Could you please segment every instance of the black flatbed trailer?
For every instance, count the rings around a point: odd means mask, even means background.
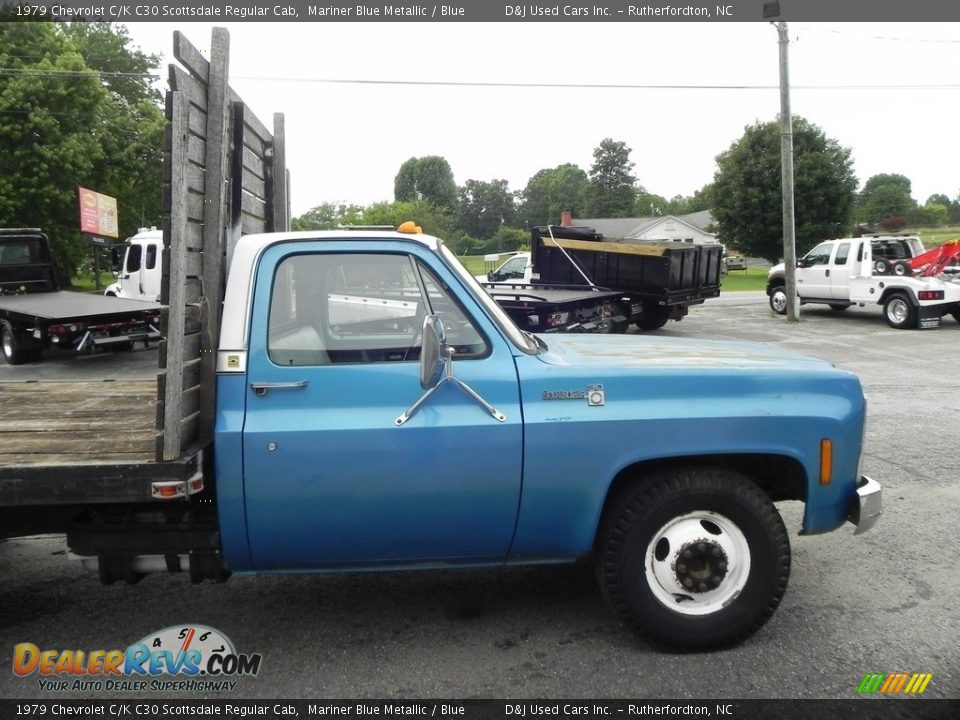
[[[0,229],[0,349],[7,363],[13,365],[39,360],[43,350],[49,347],[86,351],[98,348],[126,349],[139,342],[160,341],[159,318],[163,306],[158,303],[109,297],[101,295],[62,290],[54,274],[49,239],[39,229],[20,228],[16,229]]]
[[[535,332],[615,332],[628,320],[619,313],[621,293],[604,288],[594,286],[529,283],[516,284],[502,283],[482,283],[492,297],[522,329]]]

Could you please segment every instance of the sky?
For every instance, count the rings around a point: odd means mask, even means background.
[[[511,190],[520,191],[536,171],[571,162],[589,172],[594,150],[605,137],[627,143],[639,185],[661,196],[690,195],[713,180],[717,156],[740,138],[746,125],[774,120],[780,111],[778,31],[769,23],[261,23],[219,23],[230,31],[230,84],[268,127],[274,112],[284,112],[294,217],[323,202],[363,204],[393,200],[393,181],[403,161],[438,154],[449,162],[456,181],[506,179]],[[818,126],[830,137],[851,150],[859,183],[878,173],[899,173],[911,179],[913,196],[921,204],[932,194],[960,195],[960,24],[790,23],[789,59],[792,111]],[[164,67],[172,60],[173,32],[177,28],[206,55],[212,23],[128,23],[134,46],[164,56]]]

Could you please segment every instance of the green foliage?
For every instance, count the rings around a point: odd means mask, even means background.
[[[486,252],[495,253],[500,253],[519,250],[529,246],[530,235],[527,231],[515,228],[501,227],[497,231],[487,246]]]
[[[163,118],[145,72],[156,63],[156,58],[128,51],[125,30],[102,24],[0,23],[0,66],[8,69],[0,78],[0,226],[34,226],[43,228],[51,238],[58,274],[65,285],[90,249],[79,233],[77,187],[82,186],[117,197],[121,235],[132,234],[139,225],[160,224]],[[100,75],[96,70],[127,73],[132,75]]]
[[[291,229],[297,231],[322,230],[331,230],[346,225],[354,225],[363,224],[360,219],[363,213],[363,207],[355,205],[339,204],[327,202],[314,207],[301,216],[291,219]]]
[[[470,179],[459,190],[460,199],[458,211],[457,228],[468,235],[488,239],[494,236],[501,227],[514,223],[516,212],[514,195],[510,191],[506,180],[501,179],[488,182]]]
[[[923,206],[915,208],[908,213],[907,222],[912,225],[927,227],[937,227],[947,224],[949,213],[948,207],[936,202],[929,202]]]
[[[712,210],[720,237],[746,254],[775,262],[782,254],[782,206],[779,120],[747,126],[743,136],[717,158],[718,168],[712,188]],[[824,238],[843,236],[848,228],[852,212],[857,181],[853,173],[850,150],[842,147],[834,140],[827,138],[819,128],[799,116],[793,120],[794,143],[795,225],[798,255]]]
[[[856,209],[856,215],[858,222],[874,224],[885,218],[893,216],[906,216],[917,207],[911,195],[911,181],[903,175],[897,174],[878,174],[868,179],[857,198]]]
[[[395,201],[403,202],[427,201],[440,208],[452,211],[457,208],[458,194],[457,189],[449,163],[441,156],[426,156],[422,158],[410,158],[402,164],[395,179]]]
[[[608,138],[603,140],[593,153],[594,161],[589,174],[589,181],[584,192],[584,216],[589,217],[618,218],[632,216],[635,210],[635,193],[634,186],[636,179],[632,172],[634,164],[629,158],[631,150],[625,143]]]
[[[583,215],[583,195],[588,182],[587,174],[576,165],[567,163],[551,169],[542,169],[530,178],[525,188],[521,193],[522,202],[519,214],[520,224],[526,227],[559,223],[562,210],[570,210],[575,218]]]
[[[443,239],[450,237],[454,230],[454,223],[452,215],[447,211],[437,208],[428,202],[418,201],[416,202],[396,202],[392,203],[384,202],[374,204],[365,208],[361,213],[357,224],[366,225],[389,225],[395,227],[406,221],[411,220],[417,223],[423,230],[425,234],[433,235]]]

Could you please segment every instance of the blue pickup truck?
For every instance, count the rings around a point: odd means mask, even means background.
[[[796,499],[805,503],[801,534],[824,533],[852,521],[858,534],[872,527],[881,513],[881,486],[859,473],[866,404],[857,377],[822,361],[753,344],[624,335],[533,335],[519,329],[440,240],[417,232],[346,231],[245,235],[233,250],[216,353],[216,404],[213,443],[197,450],[208,462],[186,463],[179,492],[163,494],[175,483],[153,483],[153,500],[45,515],[44,531],[65,530],[71,551],[107,582],[138,579],[152,570],[188,570],[193,580],[225,580],[231,572],[288,572],[479,567],[593,560],[603,593],[624,623],[648,642],[668,648],[709,649],[734,645],[757,631],[774,612],[788,585],[791,543],[774,502]],[[10,535],[31,527],[20,515],[0,513]],[[11,495],[0,472],[0,505]]]

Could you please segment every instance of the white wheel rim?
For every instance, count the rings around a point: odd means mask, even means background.
[[[907,303],[901,299],[896,299],[890,303],[889,311],[888,312],[891,319],[897,323],[901,323],[904,322],[907,316]]]
[[[786,305],[786,295],[782,292],[778,291],[773,293],[772,300],[772,304],[776,312],[781,312],[785,309]]]
[[[708,511],[695,511],[675,518],[664,525],[653,537],[645,552],[645,574],[648,586],[656,599],[663,605],[673,611],[684,615],[701,616],[719,611],[735,600],[746,585],[750,571],[750,552],[746,538],[737,525],[723,515]],[[693,561],[684,561],[682,554],[686,550],[692,550]],[[681,577],[696,583],[692,589],[681,584]],[[696,588],[697,583],[711,584],[706,590]],[[715,549],[720,551],[722,557],[716,557]]]

